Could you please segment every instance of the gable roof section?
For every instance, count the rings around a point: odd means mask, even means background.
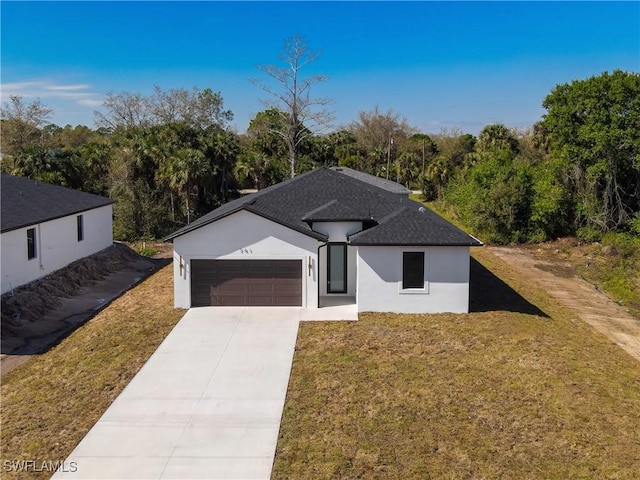
[[[409,200],[400,208],[387,217],[381,220],[377,226],[354,234],[349,237],[350,244],[354,245],[387,246],[399,245],[416,246],[478,246],[482,243],[451,224],[427,208],[416,202]]]
[[[378,177],[364,172],[357,171],[347,167],[331,167],[331,170],[333,170],[356,179],[370,184],[396,194],[408,195],[412,192],[402,185],[396,182]]]
[[[80,213],[115,203],[111,199],[101,196],[75,190],[2,173],[1,178],[1,233]]]
[[[418,203],[389,190],[332,169],[320,168],[252,194],[235,200],[224,205],[168,236],[165,240],[170,240],[241,210],[245,210],[322,241],[328,241],[327,235],[312,230],[311,222],[330,221],[366,221],[374,226],[351,237],[355,245],[482,245],[477,240],[458,229]]]

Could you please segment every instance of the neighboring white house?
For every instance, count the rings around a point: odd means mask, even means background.
[[[113,242],[112,227],[112,200],[104,197],[11,175],[1,174],[1,232],[0,255],[1,289],[2,293],[47,275],[75,261],[111,246]]]
[[[409,191],[399,184],[348,169],[337,168],[321,168],[225,204],[166,238],[174,243],[174,302],[176,307],[248,305],[300,306],[314,308],[337,303],[356,303],[358,311],[386,311],[410,313],[467,312],[469,307],[469,247],[483,244],[408,197]]]

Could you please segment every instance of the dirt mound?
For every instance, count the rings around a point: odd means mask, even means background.
[[[136,252],[120,242],[113,245],[91,256],[78,260],[59,270],[47,276],[16,288],[1,296],[1,319],[3,336],[10,334],[19,328],[25,320],[35,321],[47,312],[60,305],[61,299],[73,296],[83,287],[89,285],[126,266],[131,262],[141,258]]]

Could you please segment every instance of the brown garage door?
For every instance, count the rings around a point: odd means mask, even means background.
[[[205,306],[302,306],[302,267],[301,260],[191,260],[191,303],[192,307]]]

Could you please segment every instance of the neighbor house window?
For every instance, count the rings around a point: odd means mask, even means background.
[[[424,273],[425,261],[425,252],[403,252],[402,279],[402,289],[425,289],[425,277]]]
[[[83,215],[78,215],[77,218],[77,241],[79,242],[83,240],[84,239],[83,222]]]
[[[31,228],[27,230],[27,255],[29,260],[36,258],[37,254],[36,243],[36,232],[35,228]]]

